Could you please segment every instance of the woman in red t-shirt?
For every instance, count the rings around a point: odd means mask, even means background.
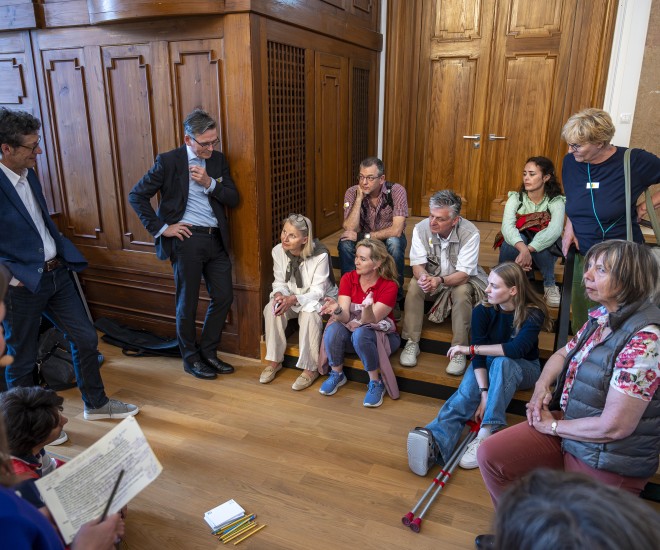
[[[344,356],[346,352],[357,353],[369,375],[370,380],[364,402],[365,407],[376,407],[381,406],[386,389],[381,376],[381,368],[393,351],[399,348],[400,340],[392,313],[396,300],[398,288],[396,267],[384,244],[378,240],[364,239],[356,245],[355,270],[344,275],[341,279],[338,300],[327,298],[321,312],[331,316],[323,336],[323,344],[331,371],[319,390],[322,395],[332,395],[347,381],[343,371]],[[393,390],[388,386],[391,396]]]

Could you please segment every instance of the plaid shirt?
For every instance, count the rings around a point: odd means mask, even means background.
[[[386,183],[383,183],[381,187],[380,199],[375,208],[369,200],[363,200],[361,205],[359,233],[368,233],[377,231],[392,226],[394,216],[408,217],[408,211],[407,196],[405,188],[398,183],[394,183],[391,188],[391,195],[394,208],[387,204],[387,190]],[[358,186],[354,185],[347,189],[344,199],[344,218],[346,219],[349,215],[355,202]]]

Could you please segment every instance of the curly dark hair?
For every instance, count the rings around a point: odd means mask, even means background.
[[[60,417],[59,412],[63,410],[62,406],[64,399],[57,395],[55,391],[37,386],[32,387],[17,387],[0,394],[0,411],[3,415],[6,428],[7,441],[10,453],[16,456],[31,454],[34,447],[45,443],[49,435],[60,423]]]
[[[6,144],[12,147],[17,147],[23,145],[22,140],[23,136],[37,133],[41,127],[41,122],[35,117],[29,113],[24,111],[14,111],[0,106],[0,145]]]
[[[540,169],[543,176],[550,176],[548,180],[545,183],[544,192],[550,200],[558,196],[563,194],[561,186],[556,176],[553,162],[546,157],[540,156],[535,156],[527,159],[526,164],[531,162],[537,165]],[[519,190],[521,202],[522,200],[522,195],[525,191],[523,182]]]

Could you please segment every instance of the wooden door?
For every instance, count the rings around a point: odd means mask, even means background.
[[[392,0],[390,6],[387,88],[392,90],[385,98],[385,162],[390,164],[395,177],[406,184],[413,213],[423,215],[428,212],[428,198],[439,189],[452,188],[466,200],[462,214],[470,219],[489,220],[492,204],[505,200],[507,191],[519,188],[524,161],[534,155],[548,156],[559,167],[564,152],[560,138],[561,127],[568,116],[580,108],[598,104],[604,93],[603,65],[608,57],[614,6],[613,0],[596,0],[586,3],[575,0],[444,0],[407,2]],[[415,107],[409,122],[400,115],[406,96]]]
[[[316,167],[315,204],[315,231],[317,235],[326,235],[338,230],[343,220],[343,198],[346,187],[348,165],[348,62],[347,58],[320,52],[316,56],[315,148]]]

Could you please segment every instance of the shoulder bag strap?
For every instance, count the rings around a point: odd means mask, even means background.
[[[652,199],[652,195],[650,189],[645,190],[645,196],[647,211],[656,239],[656,243],[660,244],[660,223],[657,217],[653,204]]]
[[[632,232],[631,207],[631,186],[630,163],[631,148],[627,148],[624,154],[624,165],[625,187],[626,213],[626,237],[628,241],[633,241]]]

